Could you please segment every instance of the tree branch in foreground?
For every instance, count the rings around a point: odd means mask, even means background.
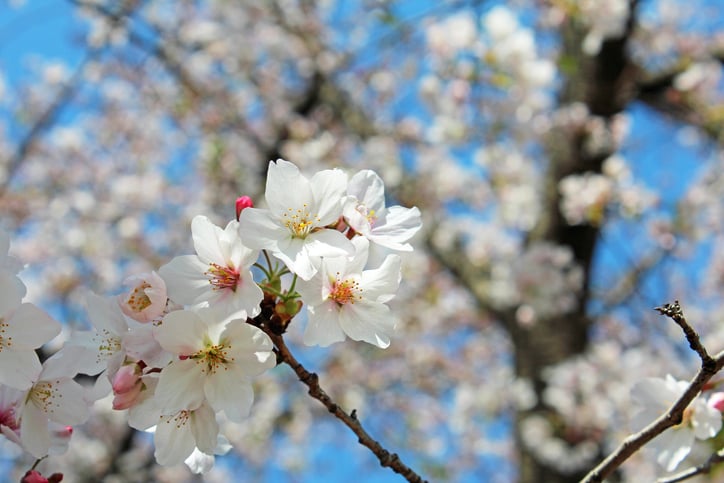
[[[308,372],[294,357],[287,346],[282,336],[275,333],[265,325],[260,328],[270,337],[277,349],[277,359],[291,367],[302,382],[309,387],[308,394],[319,401],[337,418],[353,431],[358,437],[359,443],[370,449],[377,456],[382,467],[389,467],[408,481],[414,483],[428,483],[423,478],[401,461],[398,455],[387,450],[366,432],[357,418],[355,409],[349,415],[337,405],[324,390],[320,387],[317,374]]]
[[[681,423],[685,409],[698,395],[707,382],[724,367],[724,350],[712,358],[700,342],[698,334],[694,330],[686,321],[678,301],[673,304],[666,304],[662,307],[656,308],[660,313],[673,319],[684,331],[690,346],[701,358],[701,367],[681,397],[662,415],[639,432],[629,436],[607,457],[597,466],[587,474],[581,483],[588,483],[601,482],[633,454],[650,441],[667,429]]]

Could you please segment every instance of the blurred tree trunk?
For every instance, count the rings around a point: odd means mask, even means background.
[[[524,327],[516,322],[514,312],[506,315],[505,325],[509,330],[515,350],[515,368],[517,376],[530,381],[539,400],[534,408],[517,413],[515,437],[519,455],[519,482],[524,483],[542,482],[551,483],[568,483],[578,481],[585,475],[585,470],[580,473],[564,474],[557,468],[540,461],[531,448],[536,442],[525,441],[521,426],[524,420],[533,415],[546,418],[557,437],[572,444],[578,443],[575,435],[567,434],[565,426],[566,415],[559,415],[541,400],[546,387],[543,375],[546,368],[582,354],[587,347],[590,321],[586,313],[592,262],[599,234],[599,227],[589,224],[570,226],[560,212],[559,183],[565,176],[588,173],[601,173],[603,162],[616,150],[613,142],[593,151],[587,141],[590,133],[583,129],[579,131],[556,132],[546,144],[549,165],[545,189],[545,198],[541,220],[529,236],[528,243],[544,241],[569,248],[584,273],[584,284],[577,300],[577,306],[571,313],[538,321],[531,326]],[[559,108],[575,103],[582,103],[587,106],[590,115],[599,117],[608,131],[613,117],[623,111],[632,98],[634,82],[633,69],[627,57],[627,42],[633,23],[633,13],[622,38],[605,40],[597,56],[589,56],[580,50],[585,32],[575,22],[569,21],[563,26],[561,33],[562,43],[561,62],[566,64],[569,75],[559,97]]]

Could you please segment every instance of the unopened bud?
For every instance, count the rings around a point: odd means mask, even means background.
[[[245,195],[237,198],[236,203],[236,216],[238,222],[241,213],[245,208],[254,207],[253,202],[250,197]]]
[[[724,392],[716,392],[711,395],[708,401],[708,405],[716,409],[721,412],[724,412]]]
[[[122,410],[127,409],[131,407],[136,403],[141,392],[143,388],[143,384],[139,382],[138,384],[134,386],[128,391],[121,393],[116,393],[113,400],[112,404],[113,410]]]
[[[32,470],[28,470],[20,481],[20,483],[49,483],[48,479],[42,475],[38,471]],[[60,475],[60,480],[53,480],[55,481],[59,481],[63,479],[63,475]]]
[[[134,389],[134,387],[140,383],[141,371],[138,365],[134,363],[122,366],[116,373],[113,379],[112,385],[113,391],[116,394],[125,393]]]

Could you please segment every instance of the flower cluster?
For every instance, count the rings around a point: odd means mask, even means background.
[[[63,349],[41,366],[34,350],[60,332],[60,325],[29,304],[19,303],[25,289],[16,276],[16,264],[7,257],[0,259],[1,308],[0,348],[0,427],[5,435],[39,458],[50,453],[54,435],[67,438],[71,432],[62,428],[81,422],[90,402],[112,394],[114,410],[127,410],[130,427],[154,432],[155,458],[161,465],[175,465],[185,461],[194,472],[204,472],[213,465],[214,455],[226,452],[230,447],[220,431],[220,421],[241,422],[249,415],[254,397],[251,380],[277,364],[271,334],[281,335],[304,304],[309,318],[303,337],[305,344],[325,346],[350,338],[386,349],[396,326],[387,304],[399,289],[401,257],[388,251],[412,251],[408,241],[421,226],[418,208],[386,207],[383,182],[373,171],[363,170],[350,178],[340,169],[324,170],[307,179],[293,163],[281,159],[270,163],[265,194],[267,209],[256,208],[247,196],[236,200],[237,218],[221,228],[203,216],[196,216],[190,223],[195,254],[178,256],[157,271],[129,278],[127,291],[115,297],[88,296],[87,311],[94,330],[74,333]],[[77,372],[99,376],[94,387],[85,391],[72,380]],[[7,252],[7,238],[2,247]]]
[[[77,374],[67,352],[61,351],[42,363],[36,350],[57,336],[61,330],[61,325],[33,304],[22,301],[27,289],[18,276],[21,266],[14,258],[8,256],[9,238],[5,232],[0,232],[0,432],[35,457],[65,452],[72,430],[72,426],[84,422],[87,417],[88,402],[82,388],[72,379]]]

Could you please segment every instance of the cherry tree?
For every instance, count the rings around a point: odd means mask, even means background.
[[[370,479],[399,474],[411,481],[673,481],[720,470],[722,331],[722,132],[722,15],[716,2],[668,0],[441,2],[271,0],[267,2],[66,0],[79,21],[75,40],[83,58],[75,65],[35,58],[22,84],[0,79],[0,201],[7,238],[0,239],[0,282],[4,285],[0,372],[0,423],[17,481],[45,454],[33,471],[62,473],[68,481],[193,481],[192,471],[226,482],[235,467],[263,479],[267,468],[318,476],[320,455],[332,448]],[[33,394],[74,394],[51,415]],[[5,332],[23,341],[5,350]],[[20,327],[31,318],[39,327],[31,334]]]

